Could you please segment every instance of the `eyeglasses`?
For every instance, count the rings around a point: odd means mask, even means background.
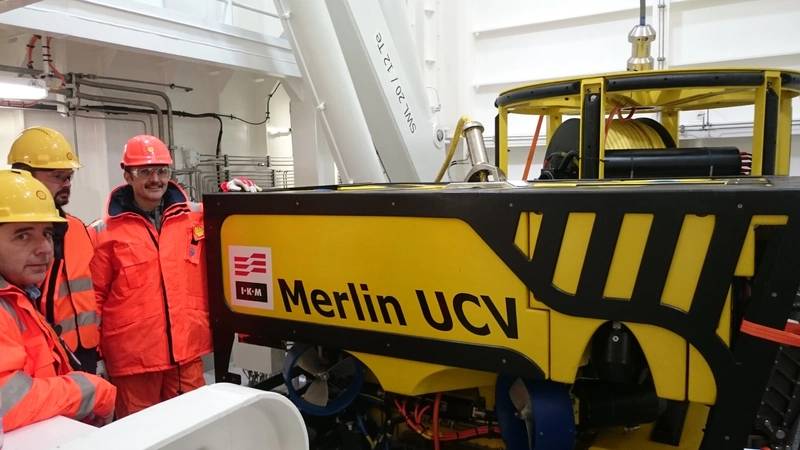
[[[72,180],[74,174],[74,170],[42,170],[38,172],[42,172],[45,173],[47,177],[54,181],[58,182],[62,185]]]
[[[134,177],[139,178],[150,178],[153,174],[157,174],[159,178],[169,178],[173,170],[169,167],[163,166],[161,167],[153,167],[133,168],[128,170]]]

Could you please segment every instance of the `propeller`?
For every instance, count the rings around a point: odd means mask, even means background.
[[[335,414],[347,407],[355,398],[360,391],[363,380],[363,369],[361,364],[354,356],[342,351],[315,346],[296,344],[290,350],[283,370],[283,374],[289,398],[297,405],[300,410],[312,415],[323,416]]]

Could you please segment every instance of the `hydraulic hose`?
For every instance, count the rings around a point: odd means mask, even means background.
[[[438,173],[434,181],[437,183],[441,181],[449,166],[455,153],[463,131],[464,124],[465,124],[471,120],[468,116],[461,116],[456,126],[453,136],[449,145],[445,160]]]

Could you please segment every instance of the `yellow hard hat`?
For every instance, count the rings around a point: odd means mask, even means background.
[[[74,153],[72,147],[62,134],[51,128],[38,126],[24,129],[13,143],[8,156],[8,164],[22,163],[36,169],[76,169],[81,167],[77,157]]]
[[[53,199],[47,187],[37,180],[27,171],[13,170],[0,170],[0,223],[21,222],[67,222],[60,216]]]

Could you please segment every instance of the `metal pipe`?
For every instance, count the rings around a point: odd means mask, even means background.
[[[174,142],[173,123],[172,104],[170,99],[165,93],[160,91],[136,87],[113,84],[104,83],[86,80],[81,74],[75,74],[76,80],[76,84],[80,85],[84,85],[96,88],[115,90],[121,91],[161,97],[165,103],[167,111],[167,125],[168,147],[171,151],[175,150]]]
[[[658,0],[657,6],[658,14],[658,29],[657,33],[659,42],[658,45],[658,52],[656,60],[658,69],[666,69],[666,44],[669,34],[667,28],[668,23],[667,18],[668,13],[666,0]]]
[[[41,39],[41,45],[42,49],[41,54],[43,73],[43,77],[47,78],[52,77],[52,59],[50,47],[50,39],[51,39],[49,35],[44,35]]]
[[[171,89],[180,89],[186,92],[190,92],[194,90],[192,87],[177,85],[173,83],[163,83],[140,80],[131,79],[115,77],[102,76],[91,74],[81,74],[81,78],[82,77],[86,79],[97,80],[105,80],[118,81],[142,84],[152,85],[157,86],[168,87]]]
[[[742,121],[740,122],[728,122],[713,124],[712,122],[694,125],[682,125],[678,128],[681,133],[688,131],[704,131],[718,129],[722,130],[727,129],[750,129],[754,126],[753,122]],[[793,127],[800,125],[800,119],[794,119],[791,123]]]
[[[144,113],[129,113],[121,112],[118,110],[88,105],[90,106],[79,106],[74,109],[75,111],[100,112],[107,114],[113,114],[123,116],[140,114],[145,118],[140,120],[136,119],[129,119],[133,121],[140,121],[145,123],[145,134],[153,134],[155,127],[152,114]]]
[[[465,138],[471,161],[473,165],[485,164],[488,162],[486,150],[483,140],[483,126],[478,122],[473,121],[464,125],[463,134]]]
[[[113,103],[127,105],[143,106],[151,109],[156,113],[158,125],[158,137],[163,141],[164,138],[163,133],[164,128],[163,119],[163,114],[159,106],[155,103],[141,100],[130,99],[115,97],[103,96],[91,94],[87,94],[78,90],[75,97],[82,99],[100,102]]]
[[[106,120],[119,121],[136,122],[142,124],[145,134],[149,133],[148,132],[145,120],[135,119],[131,119],[112,117],[105,116],[101,117],[87,115],[75,114],[72,116],[87,119]]]
[[[73,143],[74,141],[73,149],[79,161],[80,158],[78,142],[78,137],[77,118],[77,114],[73,114],[72,120],[73,124]]]
[[[8,72],[26,75],[39,76],[43,73],[41,70],[25,68],[26,67],[20,67],[5,65],[0,64],[0,71],[4,72]]]
[[[646,13],[646,0],[640,0],[640,14],[639,25],[643,27],[646,23],[645,17]]]

